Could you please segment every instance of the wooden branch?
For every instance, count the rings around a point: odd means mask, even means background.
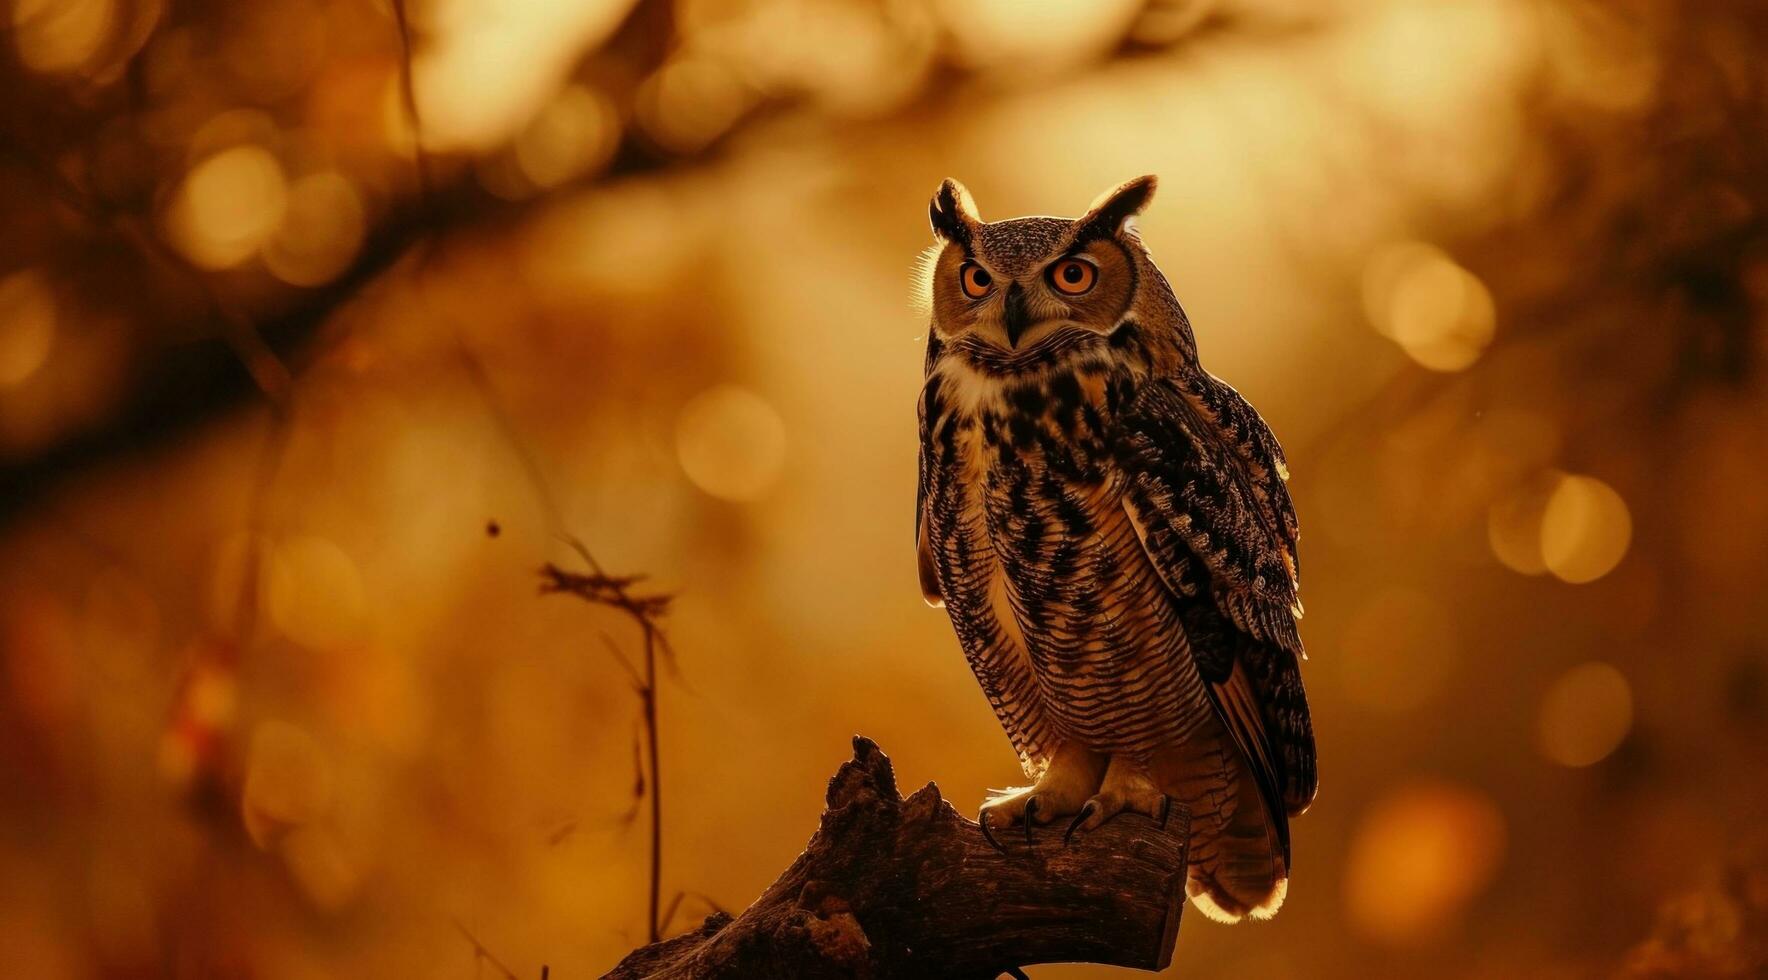
[[[830,782],[820,826],[798,859],[741,915],[716,914],[691,933],[646,946],[629,954],[607,977],[617,980],[644,978],[861,977],[993,978],[1024,965],[1053,962],[1091,962],[1158,971],[1170,963],[1185,895],[1189,811],[1175,806],[1164,828],[1143,817],[1125,814],[1064,844],[1060,825],[1037,828],[1029,845],[1020,829],[998,835],[1005,853],[994,851],[975,823],[960,816],[931,783],[903,800],[887,757],[872,741],[856,735],[853,759],[843,764]]]

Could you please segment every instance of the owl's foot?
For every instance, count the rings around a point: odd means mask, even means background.
[[[978,819],[983,835],[996,850],[1003,850],[992,833],[1022,823],[1027,842],[1031,842],[1033,825],[1047,825],[1058,819],[1079,812],[1089,797],[1099,791],[1101,780],[1106,774],[1106,757],[1076,745],[1065,745],[1053,755],[1049,766],[1035,785],[1002,791],[982,804]]]
[[[1155,783],[1146,766],[1123,756],[1113,756],[1097,793],[1083,803],[1064,834],[1064,842],[1068,841],[1077,830],[1094,830],[1113,817],[1124,812],[1138,813],[1149,817],[1164,827],[1170,812],[1171,801]]]

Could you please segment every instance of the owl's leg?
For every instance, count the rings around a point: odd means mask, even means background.
[[[1112,755],[1098,792],[1080,807],[1064,835],[1066,839],[1077,830],[1093,830],[1118,814],[1126,811],[1146,815],[1164,825],[1172,803],[1155,782],[1146,761],[1127,755]]]
[[[993,830],[1023,823],[1028,842],[1034,824],[1048,824],[1059,818],[1077,813],[1090,796],[1097,792],[1107,770],[1107,757],[1075,742],[1066,742],[1054,753],[1046,770],[1034,785],[1004,791],[992,797],[982,805],[978,820],[986,837],[994,844]]]

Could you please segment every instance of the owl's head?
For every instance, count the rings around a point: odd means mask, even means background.
[[[1075,328],[1108,334],[1121,322],[1137,299],[1144,256],[1132,222],[1152,198],[1157,178],[1145,175],[1119,185],[1098,198],[1081,218],[1029,217],[983,222],[968,191],[955,180],[945,180],[931,200],[930,218],[937,241],[927,260],[925,276],[933,328],[947,340],[963,336],[1007,350],[1029,349],[1058,331]]]

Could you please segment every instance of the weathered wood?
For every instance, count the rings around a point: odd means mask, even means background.
[[[797,860],[740,916],[714,915],[692,933],[637,949],[607,975],[614,980],[656,978],[871,977],[988,978],[1027,964],[1082,961],[1153,970],[1169,965],[1184,900],[1189,813],[1175,805],[1164,828],[1141,816],[1124,815],[1065,844],[1060,824],[1037,828],[1029,845],[1019,828],[997,835],[1006,853],[994,851],[975,823],[960,816],[931,783],[904,800],[898,793],[889,759],[869,738],[854,737],[854,755],[831,779],[821,825]]]

